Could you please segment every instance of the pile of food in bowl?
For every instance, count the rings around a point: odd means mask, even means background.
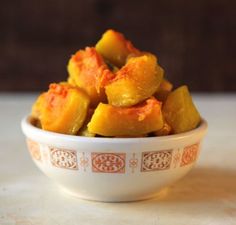
[[[157,58],[154,54],[136,49],[130,41],[126,40],[122,34],[112,30],[108,30],[104,34],[95,47],[86,47],[85,50],[78,50],[70,59],[68,65],[68,70],[69,76],[66,82],[56,83],[50,84],[48,91],[41,94],[34,105],[32,111],[32,115],[37,121],[37,125],[44,130],[73,135],[86,136],[130,137],[157,136],[175,134],[191,130],[198,126],[200,122],[200,116],[192,100],[189,92],[187,86],[182,86],[172,91],[173,85],[166,79],[163,68],[159,64]]]
[[[113,30],[107,30],[94,47],[87,47],[83,50],[77,51],[69,60],[67,81],[50,84],[48,91],[42,93],[33,105],[31,115],[22,121],[22,128],[27,137],[29,150],[34,161],[46,174],[58,182],[66,191],[82,198],[105,201],[129,201],[151,197],[161,188],[178,179],[188,172],[195,162],[199,152],[201,141],[206,131],[206,122],[202,119],[193,102],[187,86],[184,85],[174,89],[172,84],[167,78],[155,55],[138,49],[120,33]]]

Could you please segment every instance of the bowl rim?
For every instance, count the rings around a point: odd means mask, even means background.
[[[59,139],[63,141],[84,142],[95,143],[133,143],[140,142],[161,141],[171,141],[189,138],[198,134],[205,134],[208,128],[208,124],[206,120],[202,118],[200,123],[197,128],[194,129],[189,131],[177,134],[168,135],[164,136],[148,137],[138,137],[134,138],[134,137],[125,138],[103,137],[89,137],[79,136],[64,134],[48,131],[43,130],[34,126],[31,121],[32,117],[28,115],[28,116],[23,117],[21,121],[21,126],[23,133],[27,136],[32,136],[45,137],[55,139],[55,138]]]

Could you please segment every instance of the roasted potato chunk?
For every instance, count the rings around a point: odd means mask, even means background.
[[[91,133],[95,133],[104,136],[141,136],[148,133],[161,129],[163,126],[163,119],[161,109],[161,103],[154,98],[151,98],[135,106],[125,108],[123,107],[116,107],[111,105],[100,103],[96,109],[89,124],[88,125],[88,129]]]
[[[120,33],[113,30],[107,30],[103,35],[96,45],[96,50],[107,60],[113,64],[118,67],[122,67],[126,62],[127,57],[131,54],[135,55],[139,55],[140,51],[134,47],[130,41],[126,40],[124,36]]]
[[[197,126],[200,122],[201,119],[199,113],[196,108],[193,102],[190,94],[188,90],[187,86],[181,86],[169,94],[164,104],[163,109],[163,113],[165,118],[167,122],[171,127],[173,131],[175,134],[191,130],[197,127]]]
[[[87,47],[85,50],[81,50],[77,52],[73,55],[69,61],[68,66],[69,77],[68,81],[71,85],[75,85],[79,87],[85,91],[89,95],[92,107],[96,107],[99,102],[106,102],[106,96],[103,88],[101,83],[104,79],[108,79],[114,76],[107,66],[103,59],[97,52],[95,48],[91,48]]]
[[[67,134],[76,134],[80,128],[81,128],[86,117],[89,104],[89,98],[85,92],[81,89],[64,84],[56,84],[54,83],[50,85],[48,92],[45,93],[42,98],[42,102],[39,104],[39,108],[37,110],[39,113],[39,117],[42,127],[42,129],[55,132]],[[33,111],[35,109],[33,106]]]
[[[130,58],[125,66],[120,69],[116,74],[116,76],[105,88],[109,104],[116,106],[126,106],[124,107],[132,106],[150,97],[155,93],[159,86],[163,77],[163,69],[157,64],[157,60],[155,56],[151,54],[146,54],[144,55]]]
[[[165,78],[163,78],[158,89],[157,88],[157,92],[154,95],[159,101],[164,102],[165,102],[166,99],[168,95],[171,91],[173,87],[172,83],[171,83]]]

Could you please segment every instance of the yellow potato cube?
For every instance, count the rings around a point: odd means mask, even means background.
[[[169,125],[170,125],[172,129],[175,134],[191,130],[197,127],[201,120],[200,115],[195,106],[193,102],[190,94],[188,90],[187,86],[181,86],[169,94],[164,104],[163,109],[163,113],[164,117]]]
[[[68,82],[72,85],[77,86],[85,91],[89,95],[92,107],[96,107],[99,102],[106,102],[106,97],[104,89],[101,85],[102,80],[105,78],[114,76],[108,68],[106,64],[102,58],[97,52],[95,48],[91,48],[87,47],[85,50],[81,50],[71,57],[68,64],[68,69],[69,75]]]
[[[86,93],[78,88],[68,85],[64,84],[51,84],[49,90],[45,94],[39,109],[40,113],[40,120],[42,127],[42,129],[55,132],[67,134],[76,134],[83,124],[84,123],[89,105],[89,98]]]
[[[141,136],[154,131],[161,129],[163,126],[163,119],[161,109],[161,103],[154,98],[151,98],[135,106],[129,107],[116,107],[111,105],[100,103],[96,109],[88,126],[89,132],[98,134],[104,136]]]
[[[159,101],[164,102],[165,102],[166,99],[168,95],[171,91],[173,87],[172,83],[170,83],[167,79],[163,78],[157,91],[154,95]]]
[[[151,54],[147,54],[137,57],[133,57],[128,60],[127,64],[123,67],[116,73],[116,77],[105,87],[105,89],[109,104],[116,106],[125,106],[125,107],[134,105],[150,97],[155,93],[159,86],[163,77],[163,69],[157,64],[157,60],[155,56]]]
[[[124,36],[120,33],[113,30],[107,30],[103,35],[96,45],[96,49],[103,57],[116,66],[121,67],[125,64],[128,55],[133,54],[139,54],[139,50],[135,49],[134,47],[130,41],[126,40]]]

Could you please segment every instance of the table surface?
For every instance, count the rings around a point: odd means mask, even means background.
[[[84,224],[119,225],[127,224],[142,225],[219,225],[236,224],[236,94],[225,95],[221,94],[213,95],[194,95],[195,102],[202,115],[209,123],[209,132],[204,142],[202,152],[195,168],[181,180],[167,188],[161,197],[145,201],[130,203],[104,203],[82,200],[65,195],[61,192],[53,182],[39,171],[30,158],[20,126],[20,119],[29,112],[31,105],[35,98],[35,94],[0,94],[0,225],[63,225],[67,224],[72,225]]]

